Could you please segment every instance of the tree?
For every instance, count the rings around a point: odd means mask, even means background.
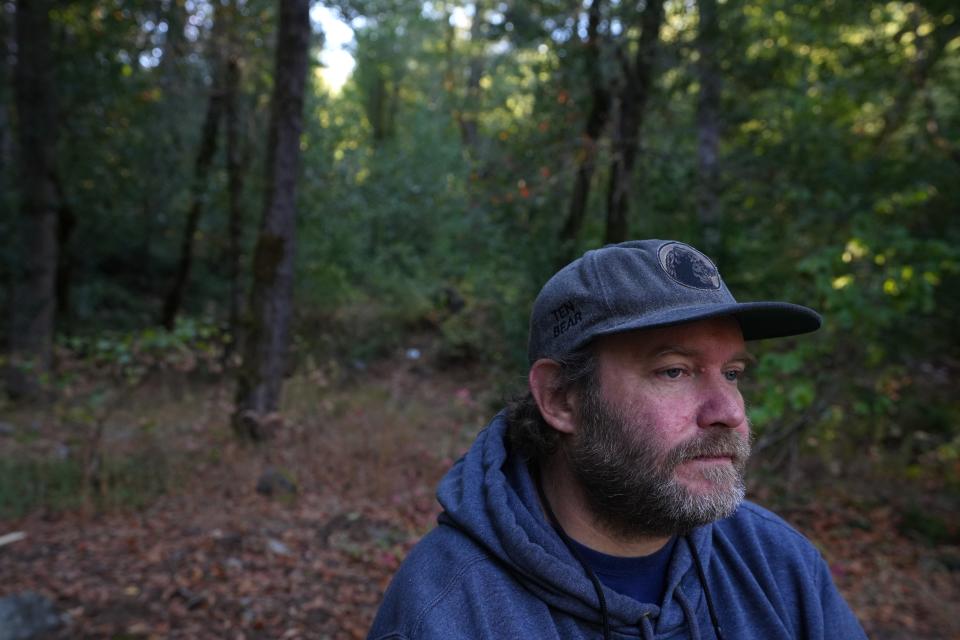
[[[720,34],[716,0],[699,0],[699,26],[696,45],[699,56],[697,63],[697,75],[700,87],[697,108],[698,159],[697,210],[704,252],[718,260],[723,248],[720,226],[719,166],[718,160],[720,133],[720,107],[721,81],[718,54],[718,47]]]
[[[405,20],[398,16],[391,16],[375,22],[365,29],[358,29],[355,34],[357,39],[357,65],[354,72],[355,81],[363,97],[363,104],[367,121],[370,125],[374,147],[379,147],[395,136],[397,115],[400,104],[401,81],[409,52],[402,38],[398,37],[396,32],[401,30]]]
[[[622,72],[622,79],[616,101],[616,111],[612,136],[612,153],[607,200],[607,214],[605,243],[620,242],[629,239],[628,218],[630,189],[645,109],[652,89],[654,69],[656,61],[660,29],[664,13],[663,3],[656,0],[648,0],[640,18],[641,32],[633,60],[621,47],[617,52]]]
[[[192,201],[186,218],[175,276],[164,301],[160,323],[167,329],[172,329],[179,311],[192,266],[195,240],[199,222],[207,197],[209,173],[216,151],[218,133],[225,106],[225,86],[227,63],[221,59],[225,16],[217,16],[215,10],[213,38],[210,44],[210,63],[212,79],[199,147],[196,158],[194,176],[191,191]]]
[[[271,112],[266,155],[266,182],[264,208],[253,260],[253,281],[248,310],[248,325],[244,340],[243,365],[239,373],[233,426],[239,436],[255,440],[261,439],[266,435],[260,427],[259,417],[279,409],[292,317],[296,216],[296,184],[298,175],[304,99],[311,31],[308,0],[279,0],[279,24],[276,43],[275,83],[271,100]]]
[[[8,106],[10,102],[9,95],[9,89],[12,85],[12,70],[10,66],[11,55],[10,51],[13,47],[13,40],[15,30],[11,24],[11,20],[0,3],[0,179],[4,180],[0,187],[7,189],[10,185],[5,181],[11,171],[15,170],[14,161],[14,142],[11,135],[11,123],[13,119],[12,109]]]
[[[236,35],[238,11],[232,4],[229,16],[230,24],[228,29],[224,103],[226,168],[227,172],[228,243],[227,255],[230,296],[228,316],[231,339],[227,346],[227,357],[231,354],[238,336],[243,298],[242,277],[242,250],[244,211],[242,199],[243,179],[247,160],[245,151],[242,147],[242,129],[239,110],[239,96],[242,77],[238,39]]]
[[[51,46],[50,1],[23,0],[17,3],[16,20],[17,61],[15,71],[15,84],[20,160],[19,273],[15,273],[11,300],[10,347],[12,359],[8,377],[8,390],[14,394],[34,392],[38,380],[36,376],[50,370],[56,304],[57,236],[56,158],[57,126]]]
[[[471,21],[469,47],[470,53],[466,83],[465,99],[456,115],[464,147],[468,154],[476,161],[479,142],[478,119],[481,97],[480,84],[484,69],[484,61],[483,54],[484,42],[483,37],[484,3],[476,0]]]
[[[591,89],[591,107],[577,153],[576,163],[577,167],[575,180],[566,220],[560,234],[561,245],[565,245],[562,250],[562,261],[567,262],[573,258],[572,245],[582,226],[596,164],[597,146],[609,118],[611,96],[601,69],[600,59],[601,37],[599,30],[601,18],[601,0],[593,0],[588,11],[585,70]]]

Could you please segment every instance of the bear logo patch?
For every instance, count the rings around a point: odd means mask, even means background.
[[[698,289],[715,290],[720,288],[721,280],[717,268],[709,258],[695,249],[685,244],[673,242],[662,245],[658,252],[659,265],[675,281],[685,286]]]

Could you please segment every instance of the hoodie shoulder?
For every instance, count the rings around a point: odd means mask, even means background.
[[[720,523],[722,524],[728,521],[741,527],[752,529],[759,535],[772,536],[782,541],[785,537],[787,543],[805,546],[811,546],[809,539],[778,515],[767,509],[749,501],[744,501],[734,516]]]
[[[812,542],[780,517],[756,504],[745,501],[733,516],[712,524],[710,564],[709,571],[713,577],[712,586],[729,594],[730,601],[738,605],[728,610],[728,626],[741,631],[740,637],[752,637],[745,632],[757,626],[760,619],[766,620],[762,635],[769,637],[842,638],[864,638],[862,628],[837,590],[828,565]]]
[[[388,588],[367,640],[500,640],[506,638],[536,638],[546,640],[569,640],[596,637],[597,627],[590,607],[583,603],[575,610],[585,612],[587,617],[570,615],[572,595],[563,597],[567,608],[558,609],[556,600],[544,597],[546,586],[536,587],[537,577],[519,574],[520,569],[489,553],[487,549],[457,528],[442,522],[432,531],[411,551]]]
[[[810,582],[817,582],[822,579],[821,570],[824,561],[819,551],[810,540],[779,516],[768,510],[746,500],[732,516],[715,523],[713,539],[714,551],[721,557],[734,554],[749,565],[760,565],[788,569],[793,573],[801,575]]]
[[[368,636],[369,640],[397,638],[424,640],[432,639],[538,637],[537,620],[542,618],[547,606],[532,596],[520,585],[512,571],[457,529],[441,523],[417,544],[405,560],[388,588]]]
[[[488,556],[467,538],[441,524],[436,527],[414,546],[393,578],[385,594],[368,637],[369,639],[392,638],[424,638],[425,621],[440,608],[449,608],[444,601],[453,598],[466,573],[476,570],[475,565],[488,561]]]

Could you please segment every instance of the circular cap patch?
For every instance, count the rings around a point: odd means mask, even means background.
[[[681,284],[688,287],[707,290],[711,289],[715,290],[720,288],[721,281],[717,268],[709,258],[692,247],[681,243],[674,242],[662,245],[658,252],[659,265],[672,279]]]

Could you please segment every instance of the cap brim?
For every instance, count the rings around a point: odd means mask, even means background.
[[[814,332],[822,326],[822,318],[817,312],[804,306],[781,302],[739,303],[740,310],[733,314],[740,323],[745,340],[756,340],[791,336]]]
[[[715,304],[678,308],[626,322],[597,331],[595,335],[606,335],[634,330],[663,327],[723,316],[731,316],[737,319],[741,327],[744,339],[748,341],[791,336],[813,332],[821,327],[822,317],[812,309],[799,305],[783,302],[749,302],[745,303]]]

